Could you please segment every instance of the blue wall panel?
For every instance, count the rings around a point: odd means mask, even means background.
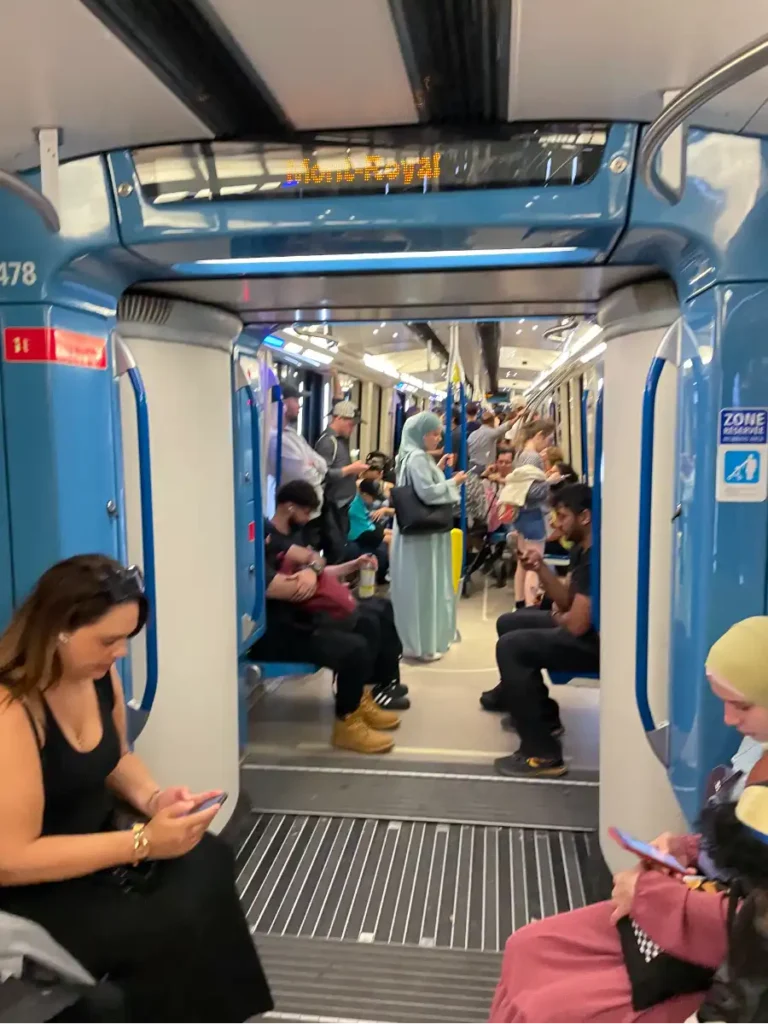
[[[107,513],[108,502],[118,500],[115,463],[113,387],[110,352],[107,370],[45,362],[35,363],[6,362],[3,368],[5,408],[7,469],[10,494],[12,553],[16,600],[26,594],[42,572],[55,561],[76,553],[100,552],[117,557],[120,551],[116,518]],[[2,328],[59,327],[108,341],[114,321],[49,305],[4,306],[2,313]]]

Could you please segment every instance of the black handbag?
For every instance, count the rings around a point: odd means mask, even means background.
[[[713,970],[680,959],[665,952],[629,917],[624,917],[617,924],[624,961],[630,983],[633,1011],[640,1012],[675,996],[708,990],[714,975]]]
[[[406,482],[393,488],[390,495],[399,531],[402,535],[423,535],[448,532],[453,528],[454,518],[453,502],[436,505],[428,505],[420,499],[412,483]]]

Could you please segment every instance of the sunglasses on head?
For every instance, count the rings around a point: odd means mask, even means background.
[[[104,593],[116,604],[145,598],[145,588],[144,579],[141,569],[135,565],[127,567],[111,568],[104,571],[100,579]]]

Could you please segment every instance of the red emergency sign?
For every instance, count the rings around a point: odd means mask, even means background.
[[[255,522],[251,521],[248,525],[248,540],[251,544],[255,542]]]
[[[39,327],[7,327],[4,331],[4,357],[6,362],[53,363],[103,370],[107,370],[107,338],[82,334],[61,328]]]

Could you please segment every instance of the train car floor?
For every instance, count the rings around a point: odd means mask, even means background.
[[[442,661],[428,665],[403,663],[403,677],[410,689],[412,708],[403,714],[392,755],[365,758],[328,747],[332,716],[329,674],[283,681],[256,701],[250,715],[250,741],[242,767],[243,788],[254,809],[240,836],[237,853],[238,889],[276,997],[276,1011],[264,1019],[302,1021],[485,1021],[507,935],[530,921],[606,897],[609,883],[596,840],[598,813],[598,690],[594,683],[556,688],[562,710],[569,775],[559,780],[511,780],[495,775],[492,760],[514,749],[516,737],[504,729],[500,716],[481,711],[478,694],[496,683],[494,619],[511,605],[512,593],[495,589],[460,602],[460,640]]]

